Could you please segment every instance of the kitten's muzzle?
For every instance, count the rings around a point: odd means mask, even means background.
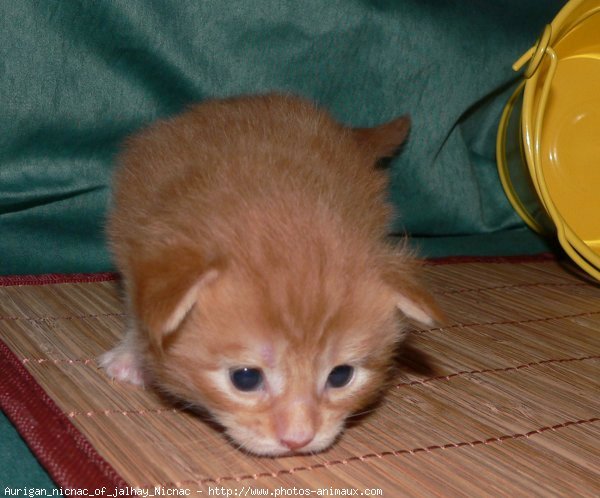
[[[284,402],[277,410],[275,414],[275,433],[277,439],[281,445],[293,451],[299,450],[312,442],[316,435],[318,423],[318,415],[315,403],[311,401],[302,398]]]

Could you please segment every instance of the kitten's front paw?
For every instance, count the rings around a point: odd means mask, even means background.
[[[139,360],[134,353],[119,346],[100,356],[99,361],[100,365],[111,379],[115,379],[122,382],[127,382],[139,386],[144,386],[144,380],[143,371]]]

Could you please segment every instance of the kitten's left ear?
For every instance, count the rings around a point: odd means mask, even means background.
[[[215,262],[209,262],[195,250],[180,246],[167,248],[148,259],[138,257],[132,265],[134,278],[133,285],[132,305],[148,334],[150,342],[155,349],[160,350],[164,339],[177,329],[198,299],[198,294],[220,274],[220,265]]]
[[[374,161],[391,156],[395,153],[405,140],[408,134],[410,127],[410,118],[407,116],[403,116],[384,124],[371,128],[354,128],[352,131],[355,139],[362,149],[370,153]]]

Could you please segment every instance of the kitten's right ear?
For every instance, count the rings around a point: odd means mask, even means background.
[[[161,350],[164,338],[177,329],[196,302],[198,293],[218,276],[221,266],[214,262],[209,263],[196,251],[181,247],[168,247],[156,257],[136,261],[133,268],[132,303],[136,315],[148,333],[152,347]]]
[[[403,116],[378,126],[371,128],[354,128],[352,131],[355,139],[362,149],[366,150],[371,155],[374,162],[380,159],[392,156],[404,142],[410,129],[410,118],[407,116]]]
[[[431,327],[437,325],[445,324],[446,319],[444,314],[435,301],[415,276],[415,263],[405,259],[399,254],[395,257],[389,259],[383,273],[383,280],[394,290],[396,297],[396,306],[406,317],[423,325]]]
[[[427,292],[418,284],[414,282],[406,281],[396,288],[397,292],[396,299],[396,306],[405,316],[423,325],[431,327],[445,323],[446,320],[444,314],[438,306],[431,295]]]

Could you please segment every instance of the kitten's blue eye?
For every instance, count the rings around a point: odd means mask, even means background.
[[[256,368],[243,367],[230,371],[230,378],[232,383],[238,390],[246,392],[257,390],[262,385],[263,377],[260,369]]]
[[[354,368],[349,365],[339,365],[332,369],[328,377],[327,382],[327,386],[335,388],[340,388],[348,384],[353,376],[354,372]]]

